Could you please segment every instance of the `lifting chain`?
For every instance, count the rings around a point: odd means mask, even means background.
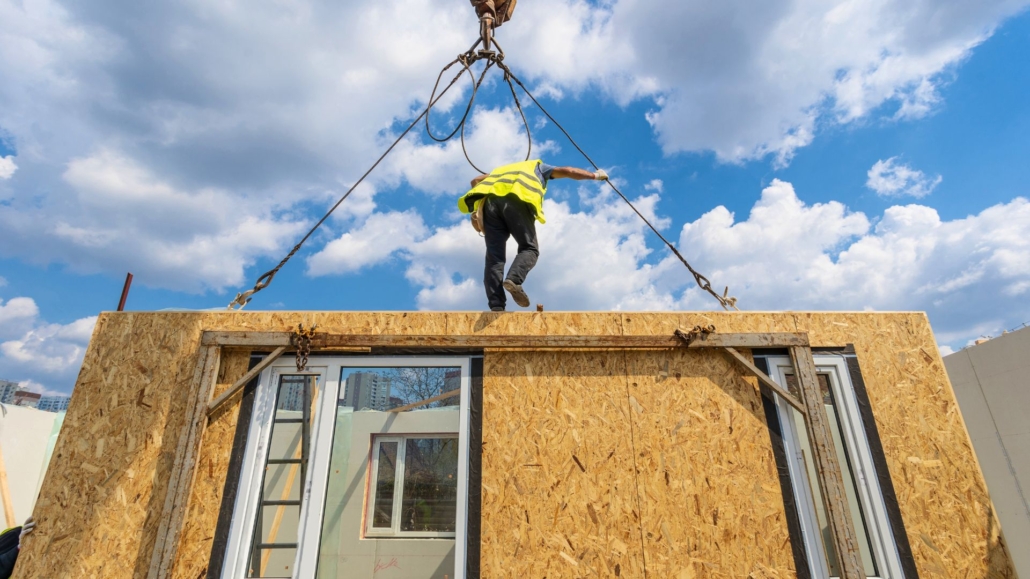
[[[714,325],[703,326],[697,325],[689,332],[684,332],[678,329],[675,331],[675,335],[683,341],[688,348],[696,340],[706,341],[708,335],[716,332],[716,329]]]
[[[296,348],[296,366],[298,372],[303,372],[307,370],[308,359],[311,352],[311,341],[314,336],[317,325],[312,325],[309,329],[305,330],[303,324],[299,324],[297,329],[291,337],[291,345]]]

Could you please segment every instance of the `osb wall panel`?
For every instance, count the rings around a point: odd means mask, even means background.
[[[15,576],[28,578],[139,577],[146,575],[175,447],[186,410],[182,393],[187,390],[196,365],[200,318],[177,315],[101,315],[81,369],[63,427],[55,448],[52,467],[47,470],[35,511],[39,532],[24,546]]]
[[[239,412],[237,407],[235,411],[230,407],[217,412],[207,426],[204,443],[197,464],[197,474],[188,504],[178,552],[172,575],[175,579],[195,579],[206,575],[214,533],[212,522],[217,520]],[[236,350],[223,353],[215,395],[221,394],[246,373],[249,366],[249,351]]]
[[[748,577],[769,568],[794,573],[784,506],[760,394],[753,379],[744,380],[736,364],[719,350],[668,351],[664,352],[624,351],[628,366],[626,381],[633,425],[632,435],[639,478],[647,569],[655,577]]]
[[[484,370],[483,540],[482,572],[484,577],[566,577],[597,576],[697,578],[704,577],[746,577],[772,569],[794,572],[784,508],[761,402],[755,384],[743,379],[723,353],[698,351],[632,352],[488,352]]]
[[[700,324],[715,324],[719,332],[796,331],[808,332],[814,348],[854,344],[868,393],[920,577],[1011,578],[1017,577],[1004,541],[953,392],[926,316],[920,313],[791,313],[743,314],[705,313],[701,314],[623,314],[625,334],[659,335]]]
[[[796,315],[800,328],[817,328],[821,340],[840,341],[850,335],[859,334],[863,339],[854,343],[910,540],[922,577],[1016,578],[1008,550],[1001,540],[1000,527],[994,512],[949,380],[929,326],[923,316],[870,317],[859,314],[836,316],[832,322],[807,314]]]
[[[184,416],[201,330],[286,331],[303,322],[328,332],[402,334],[666,334],[700,324],[714,323],[720,332],[809,331],[815,347],[855,344],[920,574],[925,577],[1015,577],[930,329],[923,314],[664,313],[658,314],[584,313],[246,313],[107,313],[100,317],[55,454],[58,458],[48,472],[35,513],[41,524],[22,551],[18,577],[145,577]],[[612,519],[607,536],[573,525],[560,508],[538,524],[531,515],[517,544],[527,546],[518,559],[545,558],[557,576],[584,576],[624,552],[620,576],[639,576],[622,570],[647,553],[647,564],[672,570],[683,563],[679,545],[691,546],[661,514],[629,509],[629,518],[640,517],[646,530]],[[713,451],[705,468],[724,469],[715,480],[708,476],[710,502],[699,505],[683,529],[720,509],[706,538],[726,537],[728,520],[750,520],[783,538],[775,507],[762,504],[745,514],[730,500],[716,500],[726,481],[739,480],[733,468],[770,472],[771,455],[747,447],[737,462]],[[181,552],[207,559],[202,542],[214,533],[217,499],[221,493],[228,436],[207,437],[200,464],[214,470],[212,477],[198,473]],[[497,510],[484,509],[483,566],[509,560],[514,542],[511,519],[523,495],[496,470],[486,470],[498,452],[496,446],[484,452],[484,502]],[[557,448],[546,464],[557,494],[562,486],[580,484],[590,501],[585,520],[602,525],[600,506],[609,516],[626,517],[622,494],[602,494],[600,484],[559,474],[572,468],[586,475],[574,459],[568,464],[571,444],[543,428],[537,442],[547,437]],[[774,556],[771,546],[747,546],[761,555],[739,555],[742,561],[697,556],[679,576],[738,576],[754,560],[753,576],[791,576],[786,545]],[[678,504],[671,490],[660,492],[668,469],[671,484],[674,475],[695,484],[664,440],[636,455],[641,497]],[[714,370],[706,378],[727,397],[714,405],[726,434],[709,443],[714,449],[735,444],[729,428],[750,430],[762,423],[744,401],[746,389]],[[539,395],[521,355],[543,367],[592,355],[530,352],[487,357],[487,373],[507,367],[511,384]],[[631,394],[598,414],[615,423],[621,412],[624,428],[630,412],[637,413],[642,437],[664,427],[659,416],[648,417],[644,399]],[[642,353],[624,353],[622,381],[637,379],[638,388],[649,388],[647,361],[631,362]],[[513,425],[486,412],[483,438],[493,441],[506,440]],[[577,386],[585,399],[594,396],[594,383],[608,389],[599,374]],[[693,408],[701,417],[693,428],[716,428],[715,413]],[[488,377],[485,401],[493,409],[500,395]],[[619,537],[625,548],[610,539],[627,528],[637,531],[637,543]],[[520,473],[513,472],[524,493],[535,492],[545,478],[524,486]],[[554,495],[567,512],[579,495]],[[615,441],[576,429],[577,434],[612,445]],[[677,542],[674,554],[662,543],[668,535]],[[568,565],[564,570],[549,559],[555,553]],[[767,445],[768,434],[747,439]],[[617,466],[609,475],[613,482],[621,476]],[[554,414],[547,428],[561,426]],[[773,483],[769,474],[763,474],[762,485]],[[576,418],[582,421],[586,416],[566,407]],[[656,397],[663,394],[655,376]],[[617,446],[611,460],[626,450]],[[752,479],[748,492],[757,492]]]
[[[291,330],[299,323],[335,332],[407,334],[446,334],[449,316],[425,313],[209,313],[165,312],[157,313],[105,313],[100,316],[83,363],[63,429],[56,446],[54,468],[48,469],[34,513],[40,525],[22,549],[16,578],[147,577],[176,450],[188,415],[189,391],[197,361],[200,338],[203,330]],[[225,476],[224,469],[210,477],[198,474],[192,494],[218,500],[202,508],[195,502],[187,526],[190,540],[213,536]],[[203,456],[223,456],[232,440],[206,436]],[[202,546],[184,543],[179,552],[199,552],[208,561]],[[238,403],[219,419],[236,421]]]
[[[640,511],[633,466],[624,357],[603,352],[518,352],[487,355],[484,360],[482,538],[481,568],[483,577],[644,576],[640,524]]]

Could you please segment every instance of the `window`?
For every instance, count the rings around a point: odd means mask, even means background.
[[[404,576],[413,579],[447,576],[456,579],[465,578],[469,444],[470,358],[342,357],[312,358],[309,372],[297,373],[292,359],[275,363],[260,376],[222,576],[229,578],[371,578],[389,568],[404,568]]]
[[[368,504],[366,536],[421,537],[454,537],[456,524],[458,446],[456,437],[424,438],[402,437],[377,437],[373,449],[373,464],[370,470],[370,494]]]
[[[867,578],[895,579],[903,577],[900,560],[890,527],[882,494],[878,484],[871,453],[845,361],[842,356],[816,356],[817,376],[836,454],[843,476],[845,493],[858,541],[861,561]],[[787,403],[777,397],[777,405],[792,484],[799,509],[799,515],[812,577],[840,577],[839,564],[829,529],[822,494],[817,481],[812,451],[803,416]],[[772,378],[800,399],[796,377],[790,359],[783,357],[769,357],[767,361]]]

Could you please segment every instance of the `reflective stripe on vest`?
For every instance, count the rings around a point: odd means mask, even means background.
[[[530,204],[534,209],[537,220],[541,223],[546,223],[543,213],[542,203],[546,190],[546,185],[539,180],[536,170],[541,160],[532,160],[503,166],[493,170],[490,175],[461,197],[458,202],[459,210],[463,213],[467,214],[476,210],[487,195],[505,196],[511,194],[515,194],[523,201]]]

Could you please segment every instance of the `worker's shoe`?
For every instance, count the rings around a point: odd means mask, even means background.
[[[512,297],[516,304],[522,307],[529,307],[530,303],[529,297],[522,288],[522,286],[515,283],[509,279],[508,279],[503,282],[502,286]]]
[[[491,307],[491,311],[496,312],[501,312],[505,311],[505,308],[502,306],[494,306],[496,307]]]

